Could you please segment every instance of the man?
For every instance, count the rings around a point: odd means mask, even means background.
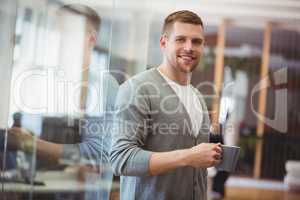
[[[147,200],[192,199],[205,200],[207,191],[206,181],[207,175],[206,168],[216,165],[220,162],[221,151],[220,144],[213,144],[207,143],[209,139],[209,118],[206,106],[202,96],[190,83],[192,72],[198,64],[203,53],[204,41],[203,23],[199,16],[192,12],[184,10],[172,13],[165,20],[160,40],[160,44],[163,54],[163,61],[157,68],[149,70],[133,77],[124,83],[120,88],[116,103],[115,127],[110,158],[113,170],[116,175],[121,175],[121,199],[126,200],[140,199]]]

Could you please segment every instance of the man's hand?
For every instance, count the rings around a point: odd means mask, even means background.
[[[191,148],[187,150],[186,164],[193,167],[198,168],[205,168],[214,166],[220,163],[221,159],[222,150],[221,145],[220,143],[216,144],[210,143],[202,143],[198,145]]]
[[[150,159],[149,170],[151,175],[158,175],[172,170],[177,168],[182,167],[190,166],[196,168],[205,168],[217,165],[219,163],[220,163],[222,151],[220,142],[219,144],[212,143],[203,143],[196,146],[186,149],[177,150],[166,152],[153,152]]]
[[[56,164],[58,163],[61,157],[63,149],[63,144],[59,144],[51,142],[37,138],[34,138],[33,134],[29,131],[25,129],[16,127],[15,127],[8,129],[8,141],[7,145],[9,150],[21,150],[27,153],[31,153],[35,150],[36,150],[36,153],[39,158],[42,159],[52,162]],[[32,142],[36,142],[35,147],[37,148],[35,149],[34,148],[34,143]]]
[[[94,175],[99,174],[101,173],[100,168],[99,166],[95,167],[97,166],[85,165],[83,165],[78,167],[77,176],[77,180],[81,182],[89,182],[87,175],[90,174],[93,176]]]
[[[24,147],[26,147],[32,144],[33,138],[32,133],[29,131],[25,129],[17,127],[13,127],[13,128],[8,129],[7,142],[8,149],[13,150],[24,150]]]

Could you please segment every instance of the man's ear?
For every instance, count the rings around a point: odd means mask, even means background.
[[[162,35],[160,38],[160,48],[163,49],[166,47],[167,38],[166,35]]]
[[[89,39],[89,43],[94,46],[95,45],[96,45],[97,40],[97,36],[96,32],[92,32],[91,34],[90,32]]]

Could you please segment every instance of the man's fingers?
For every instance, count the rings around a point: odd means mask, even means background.
[[[9,128],[8,130],[9,134],[11,132],[17,132],[18,128],[16,127],[11,127],[13,128]]]
[[[219,153],[215,153],[213,156],[213,158],[217,160],[221,160],[222,155]]]
[[[222,153],[222,149],[220,145],[218,145],[218,144],[214,146],[213,149],[215,151],[219,153]]]
[[[31,135],[33,134],[29,131],[23,128],[17,127],[13,127],[7,130],[9,131],[7,132],[19,134],[24,134]]]

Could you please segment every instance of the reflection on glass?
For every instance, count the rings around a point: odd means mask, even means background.
[[[15,169],[17,165],[16,160],[16,152],[9,152],[7,148],[7,130],[8,124],[7,124],[9,108],[9,99],[10,93],[9,89],[11,84],[12,62],[13,58],[13,42],[14,28],[16,17],[16,1],[3,0],[1,1],[0,16],[0,41],[1,45],[0,50],[0,89],[1,93],[0,108],[0,182],[1,198],[7,196],[2,194],[3,189],[4,191],[5,184],[7,180],[10,180],[17,176],[17,173]]]
[[[260,71],[262,50],[263,34],[263,30],[245,27],[239,27],[233,26],[228,28],[227,32],[225,53],[224,70],[224,84],[222,94],[222,98],[228,98],[233,102],[234,106],[233,111],[230,117],[230,123],[227,127],[225,137],[225,143],[232,145],[238,145],[242,147],[242,151],[236,173],[252,176],[254,166],[255,144],[257,119],[251,109],[251,92],[260,77]],[[256,108],[257,106],[257,95],[253,99]]]
[[[286,164],[288,160],[299,160],[300,156],[300,148],[295,148],[299,142],[299,137],[298,133],[299,127],[299,113],[300,109],[299,104],[299,79],[300,53],[299,42],[300,36],[298,26],[282,27],[273,26],[271,35],[270,58],[269,70],[270,82],[269,86],[267,89],[267,95],[266,116],[268,123],[265,123],[265,133],[263,138],[264,146],[262,153],[265,159],[262,160],[262,171],[261,175],[263,178],[270,179],[285,180],[285,183],[291,187],[290,177],[294,177],[287,172]],[[267,157],[271,152],[277,156],[275,157]],[[275,166],[271,168],[268,166]]]
[[[3,113],[9,114],[9,119],[1,118],[3,125],[1,131],[1,148],[4,149],[5,137],[5,129],[9,123],[7,150],[3,155],[7,157],[3,172],[11,180],[5,180],[4,189],[5,194],[13,193],[16,197],[23,196],[27,199],[62,199],[77,199],[78,195],[84,199],[109,199],[112,182],[112,175],[108,162],[108,153],[110,142],[111,121],[113,114],[114,100],[119,84],[109,72],[108,65],[111,24],[111,15],[105,14],[100,19],[99,14],[104,8],[98,6],[96,10],[85,5],[79,4],[67,4],[57,1],[47,1],[28,0],[18,2],[18,6],[13,8],[19,12],[16,18],[10,21],[12,25],[16,24],[15,36],[16,40],[11,57],[7,56],[7,62],[13,62],[12,81],[3,78],[6,88],[11,84],[11,95],[5,95],[9,100]],[[7,38],[14,35],[12,30],[8,35],[2,37]],[[101,36],[107,39],[101,44]]]

